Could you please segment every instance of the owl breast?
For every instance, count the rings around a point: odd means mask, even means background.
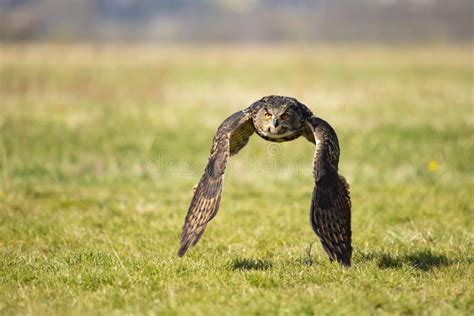
[[[268,141],[277,142],[284,142],[293,140],[297,138],[302,135],[302,131],[296,130],[291,130],[276,134],[270,133],[266,131],[256,128],[256,132],[259,136]]]

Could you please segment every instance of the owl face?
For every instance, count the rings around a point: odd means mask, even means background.
[[[287,138],[293,135],[302,133],[303,123],[301,118],[297,111],[294,108],[296,105],[293,100],[288,98],[272,100],[272,99],[265,101],[265,97],[262,101],[262,105],[260,109],[254,117],[254,125],[258,134],[265,137],[276,141],[279,139]]]

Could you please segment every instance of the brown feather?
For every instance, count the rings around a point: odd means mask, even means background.
[[[306,132],[302,134],[309,140],[316,144],[313,173],[315,181],[315,185],[312,196],[310,218],[313,229],[320,239],[323,247],[331,260],[335,260],[345,266],[350,266],[352,253],[351,236],[351,202],[349,192],[349,186],[344,178],[338,174],[339,148],[337,137],[331,126],[323,120],[318,118],[312,117],[308,122]],[[310,131],[313,134],[311,138]]]
[[[209,221],[212,220],[217,213],[220,203],[224,174],[227,162],[229,156],[236,153],[243,148],[254,131],[250,116],[242,111],[239,111],[228,118],[221,124],[217,131],[213,141],[211,152],[208,162],[203,175],[195,190],[183,227],[181,237],[181,244],[177,255],[183,256],[191,245],[195,245],[199,240],[204,232]]]

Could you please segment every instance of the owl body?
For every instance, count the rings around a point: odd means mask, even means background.
[[[181,238],[181,245],[177,255],[183,256],[190,246],[194,245],[198,242],[209,222],[217,213],[220,203],[224,174],[227,162],[230,156],[237,154],[247,143],[251,135],[255,132],[265,140],[273,142],[283,142],[290,141],[302,136],[315,145],[313,177],[314,177],[314,187],[311,201],[310,214],[311,225],[331,261],[335,260],[345,266],[350,266],[352,252],[351,237],[351,203],[349,193],[349,186],[343,177],[338,173],[339,153],[339,145],[335,131],[327,122],[313,115],[309,108],[295,99],[290,97],[272,95],[263,98],[255,102],[245,109],[237,112],[227,118],[219,127],[214,138],[210,156],[203,175],[196,188],[183,227]]]

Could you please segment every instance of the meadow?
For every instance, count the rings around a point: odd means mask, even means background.
[[[472,46],[387,47],[373,46],[225,46],[183,47],[2,44],[0,50],[0,315],[162,314],[167,315],[283,315],[385,314],[474,315],[473,216],[474,169],[473,104],[474,72],[472,64]],[[254,135],[239,155],[231,158],[219,213],[209,225],[202,239],[183,259],[176,256],[181,228],[195,185],[204,169],[215,129],[226,117],[268,94],[293,95],[336,128],[341,146],[340,171],[350,183],[353,208],[353,265],[348,270],[329,262],[309,224],[309,208],[313,181],[311,173],[314,146],[304,139],[273,146]]]

